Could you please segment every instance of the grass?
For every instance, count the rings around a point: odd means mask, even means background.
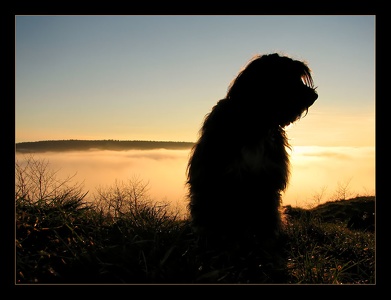
[[[94,284],[98,283],[117,284],[233,284],[238,283],[263,284],[375,284],[375,232],[373,227],[359,228],[347,227],[352,216],[368,213],[374,213],[375,197],[356,197],[351,199],[331,201],[309,209],[286,207],[285,215],[287,220],[279,258],[282,262],[279,268],[267,261],[268,253],[261,255],[263,260],[259,260],[260,249],[250,249],[234,252],[204,253],[198,246],[189,225],[188,218],[181,215],[167,204],[154,202],[148,196],[146,186],[142,181],[134,179],[125,183],[117,182],[111,187],[99,190],[93,201],[86,201],[86,194],[79,185],[70,185],[70,178],[60,181],[56,179],[55,172],[51,172],[47,162],[31,158],[23,168],[16,163],[15,209],[16,233],[16,270],[15,283],[20,284]]]

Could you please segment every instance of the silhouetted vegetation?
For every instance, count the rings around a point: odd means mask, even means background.
[[[250,254],[245,257],[222,259],[223,253],[210,255],[207,261],[197,247],[187,217],[182,217],[167,204],[154,202],[148,197],[146,185],[142,180],[130,180],[124,183],[118,182],[106,189],[100,189],[92,202],[85,201],[87,193],[77,184],[70,184],[70,178],[58,181],[55,173],[50,171],[47,162],[31,158],[23,168],[16,163],[15,203],[16,207],[16,284],[37,283],[120,283],[124,284],[161,283],[189,284],[196,283],[268,283],[307,284],[375,284],[375,243],[374,218],[372,227],[354,228],[348,225],[354,216],[374,215],[375,209],[375,197],[357,197],[352,199],[326,202],[311,209],[296,208],[288,206],[285,211],[287,222],[283,249],[285,262],[283,283],[272,266],[255,265]],[[218,264],[222,260],[233,264]],[[257,269],[255,273],[248,272]]]
[[[59,151],[74,151],[97,150],[113,150],[117,151],[122,150],[141,150],[164,149],[171,149],[175,150],[184,149],[190,149],[194,144],[190,142],[154,141],[142,141],[134,140],[130,141],[114,140],[47,140],[49,141],[26,142],[16,143],[16,152],[27,153],[36,152]]]

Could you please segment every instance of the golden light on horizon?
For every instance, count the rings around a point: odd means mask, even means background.
[[[65,177],[76,173],[75,181],[84,183],[84,188],[91,196],[99,186],[103,188],[113,185],[116,180],[127,181],[135,177],[148,184],[148,193],[153,200],[160,201],[168,201],[185,209],[187,203],[186,170],[190,149],[184,150],[160,150],[97,151],[61,152],[34,153],[35,158],[48,160],[50,167],[59,171],[58,175]],[[327,188],[321,200],[325,201],[332,200],[339,185],[348,184],[347,189],[351,196],[367,194],[375,195],[375,147],[332,147],[310,146],[293,146],[291,153],[291,175],[288,187],[283,196],[283,205],[304,206],[312,202],[313,198],[323,189]],[[16,157],[18,161],[24,161],[25,155],[17,153]]]

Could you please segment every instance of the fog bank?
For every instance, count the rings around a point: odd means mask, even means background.
[[[186,205],[186,168],[190,150],[162,150],[96,151],[50,152],[33,154],[34,158],[48,160],[50,167],[58,171],[57,178],[64,178],[76,174],[73,180],[80,183],[84,181],[84,190],[89,192],[90,198],[98,187],[102,188],[113,185],[116,180],[127,181],[136,177],[148,184],[150,197],[157,201],[167,201],[184,209]],[[334,199],[343,189],[346,195],[353,197],[357,195],[375,195],[375,149],[371,147],[298,147],[292,147],[291,158],[291,175],[290,182],[286,191],[283,195],[283,205],[288,205],[305,207]],[[23,163],[27,156],[23,154],[15,154],[19,163]]]

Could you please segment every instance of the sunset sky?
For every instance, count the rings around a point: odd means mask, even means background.
[[[312,70],[319,97],[307,116],[289,129],[292,143],[296,145],[323,146],[374,146],[375,102],[375,15],[314,15],[246,15],[242,16],[206,15],[128,15],[124,16],[16,16],[16,67],[15,142],[66,139],[99,139],[195,141],[204,116],[218,100],[224,97],[230,82],[254,54],[278,52],[307,62]]]
[[[338,182],[348,182],[353,176],[356,190],[373,192],[375,185],[375,45],[376,19],[374,15],[145,15],[105,16],[81,15],[77,16],[15,16],[15,33],[15,142],[26,142],[48,140],[81,139],[151,140],[195,142],[204,117],[218,101],[225,96],[230,82],[254,55],[276,52],[307,62],[313,73],[313,78],[319,97],[306,116],[287,129],[289,140],[294,149],[292,159],[294,172],[287,199],[290,204],[303,196],[305,185],[307,196],[330,184],[332,190]],[[186,161],[183,157],[178,173],[185,167]],[[174,184],[182,189],[183,178]]]

